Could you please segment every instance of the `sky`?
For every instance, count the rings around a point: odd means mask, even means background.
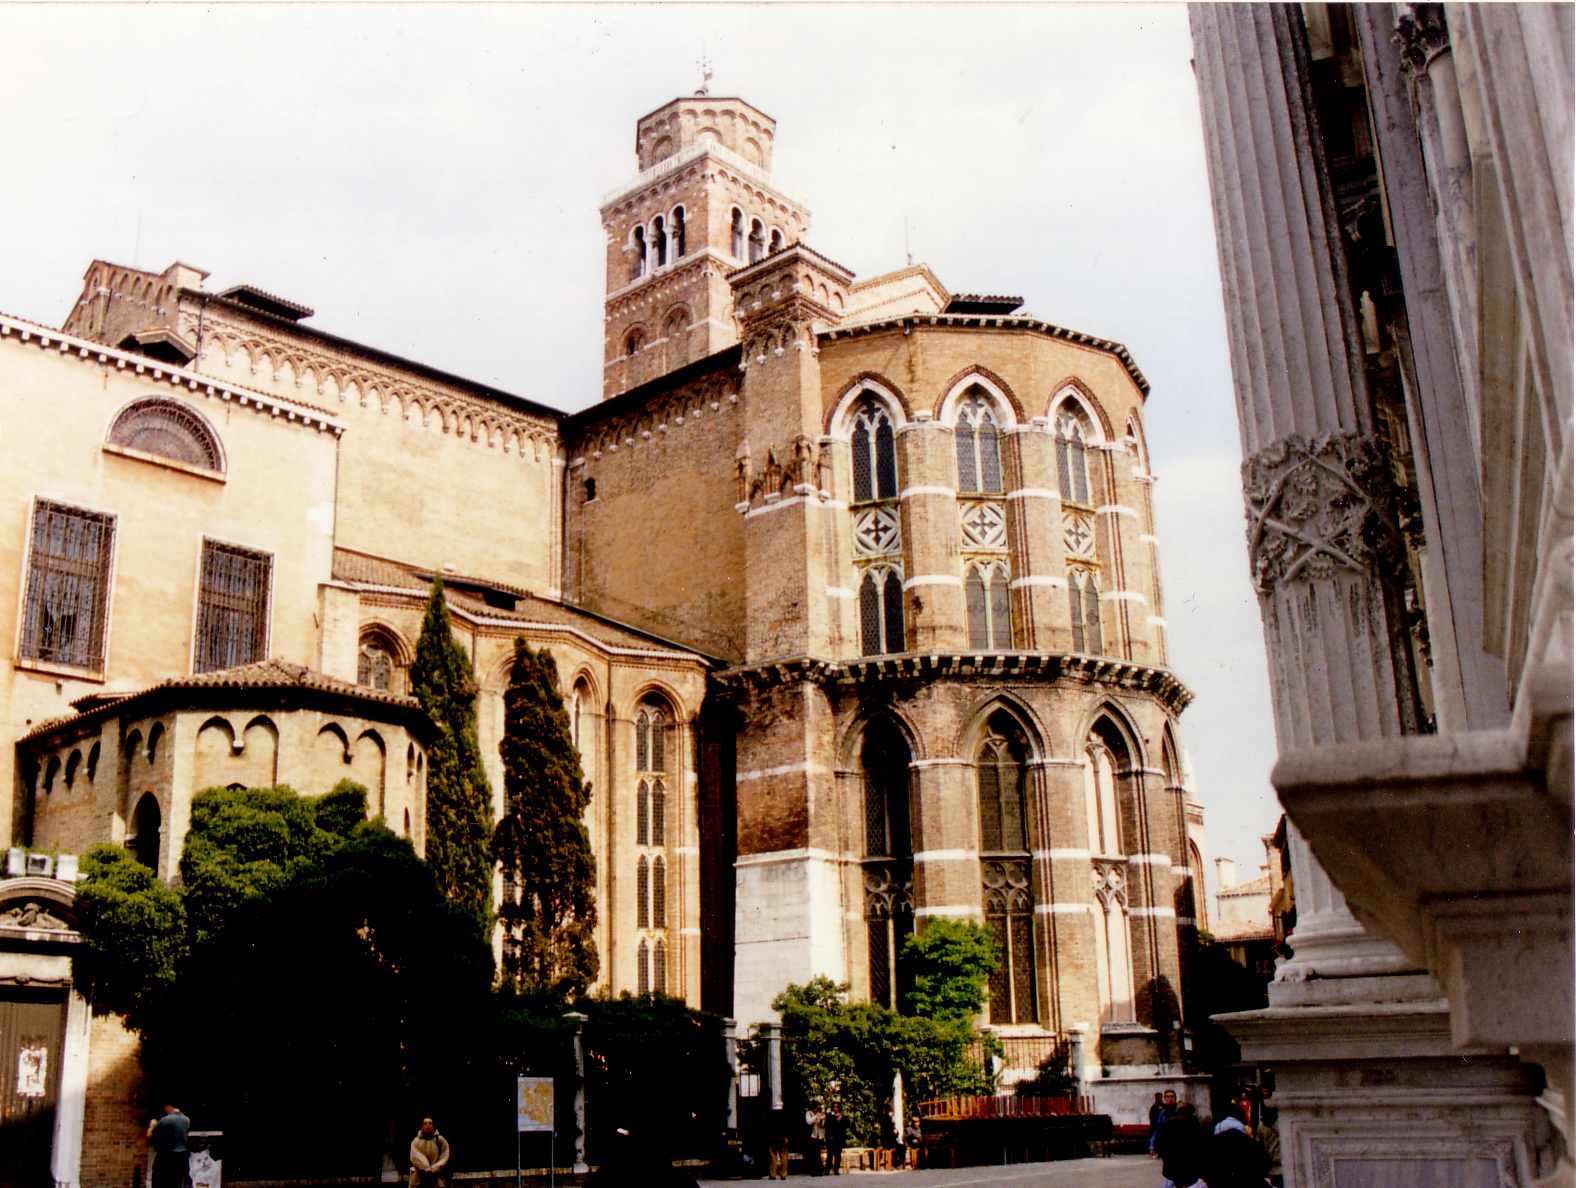
[[[1261,627],[1247,569],[1236,419],[1185,7],[1179,4],[680,4],[0,5],[0,108],[10,113],[0,175],[0,311],[58,327],[94,258],[160,271],[176,259],[208,271],[214,292],[244,282],[315,309],[310,325],[569,411],[600,397],[605,237],[597,213],[603,197],[635,176],[635,120],[701,85],[700,60],[712,64],[711,94],[741,96],[778,121],[772,174],[811,203],[810,245],[862,277],[925,262],[951,291],[1018,294],[1037,318],[1125,344],[1152,385],[1146,412],[1173,669],[1197,696],[1180,721],[1206,809],[1206,858],[1232,857],[1241,879],[1255,876],[1278,811],[1268,780],[1275,752]]]

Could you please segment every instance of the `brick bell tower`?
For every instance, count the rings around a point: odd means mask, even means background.
[[[775,121],[745,101],[699,94],[668,103],[636,122],[637,177],[607,197],[600,210],[607,239],[604,398],[615,396],[735,344],[739,340],[728,274],[804,238],[810,227],[810,211],[804,199],[776,182],[770,173]]]

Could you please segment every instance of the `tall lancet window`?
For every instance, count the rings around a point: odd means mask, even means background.
[[[1068,580],[1070,617],[1072,628],[1072,650],[1076,653],[1099,655],[1104,653],[1099,578],[1093,571],[1079,567],[1070,567]]]
[[[1008,713],[993,714],[975,761],[983,900],[986,923],[996,937],[1002,960],[990,983],[990,1010],[992,1023],[1034,1023],[1037,1018],[1037,968],[1033,930],[1033,897],[1031,879],[1027,749],[1021,729]]]
[[[897,569],[882,566],[866,570],[860,584],[859,603],[862,654],[875,655],[904,652],[905,648],[902,579]]]
[[[1132,885],[1130,864],[1123,854],[1120,781],[1127,762],[1127,751],[1113,725],[1102,719],[1089,739],[1084,756],[1085,799],[1091,860],[1091,873],[1096,911],[1096,976],[1102,1023],[1129,1023],[1135,1020],[1135,982],[1130,921]]]
[[[1012,648],[1011,618],[1006,562],[987,563],[982,562],[969,565],[964,583],[969,642],[970,649]]]
[[[867,972],[870,1001],[895,1008],[902,1003],[904,989],[899,959],[905,938],[913,933],[913,848],[909,807],[910,751],[904,738],[888,720],[874,719],[867,727],[860,755],[859,787],[863,803],[864,837],[863,888],[867,943]]]
[[[674,902],[667,850],[670,829],[667,787],[669,779],[669,743],[673,719],[666,706],[652,699],[640,703],[635,714],[635,767],[636,923],[640,956],[637,983],[640,992],[667,987],[667,938]]]
[[[960,403],[954,428],[957,455],[958,489],[960,493],[1000,494],[1003,490],[1000,455],[1000,431],[992,405],[977,386],[971,388]]]
[[[898,495],[893,420],[887,409],[874,399],[865,399],[854,414],[851,447],[853,501],[857,503],[894,500]]]
[[[1056,454],[1062,501],[1088,505],[1093,504],[1088,461],[1088,434],[1083,419],[1070,404],[1063,406],[1056,418]]]

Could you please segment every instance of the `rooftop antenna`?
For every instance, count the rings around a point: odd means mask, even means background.
[[[711,64],[706,55],[703,42],[703,49],[702,56],[697,65],[702,73],[702,82],[700,87],[695,94],[700,97],[709,96],[709,84],[713,76]]]

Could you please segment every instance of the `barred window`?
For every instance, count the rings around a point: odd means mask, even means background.
[[[1000,965],[990,978],[990,1017],[993,1024],[1032,1023],[1036,1021],[1036,967],[1033,938],[1033,908],[1029,882],[1029,868],[1026,860],[988,862],[984,864],[984,911],[986,924],[996,939],[1001,955]]]
[[[1069,574],[1068,588],[1074,652],[1092,655],[1103,655],[1103,638],[1098,577],[1094,574],[1080,569],[1073,569]]]
[[[177,401],[165,398],[141,400],[121,412],[110,429],[109,440],[112,444],[159,456],[184,464],[213,471],[223,471],[222,459],[216,439],[204,420],[195,412]]]
[[[878,567],[867,570],[861,582],[859,597],[862,653],[866,655],[897,653],[905,650],[902,579],[895,569]]]
[[[646,857],[642,855],[638,858],[636,882],[637,914],[637,927],[643,929],[650,928],[649,867]]]
[[[851,453],[854,501],[892,500],[898,496],[893,421],[887,409],[874,399],[866,398],[855,413],[851,438]]]
[[[1065,405],[1057,417],[1055,447],[1062,500],[1088,505],[1092,502],[1087,457],[1087,436],[1082,419]]]
[[[649,816],[649,786],[643,779],[638,785],[637,794],[636,817],[636,844],[641,845],[650,844]]]
[[[96,670],[103,669],[110,568],[114,541],[114,517],[39,499],[34,507],[27,587],[19,652],[25,658]]]
[[[206,540],[203,547],[194,669],[198,673],[224,669],[257,662],[266,656],[271,559],[268,555]]]
[[[652,865],[652,928],[662,929],[667,927],[666,910],[666,867],[665,860],[659,856]]]
[[[991,406],[977,386],[969,390],[960,406],[954,428],[958,466],[958,491],[969,493],[1001,493],[1003,489],[1000,460],[999,431]]]
[[[970,649],[1008,648],[1012,647],[1011,616],[1006,569],[1002,564],[970,566],[964,583]]]
[[[1005,714],[997,713],[992,719],[989,732],[983,742],[977,761],[977,776],[980,823],[981,852],[1028,852],[1028,836],[1024,793],[1026,750],[1016,726]]]
[[[665,832],[666,798],[664,785],[659,781],[652,785],[650,813],[650,844],[654,846],[666,846]]]
[[[643,995],[650,992],[650,954],[648,945],[645,940],[641,940],[637,950],[637,993]]]
[[[663,941],[658,940],[653,951],[653,988],[656,992],[667,993],[667,947]]]

